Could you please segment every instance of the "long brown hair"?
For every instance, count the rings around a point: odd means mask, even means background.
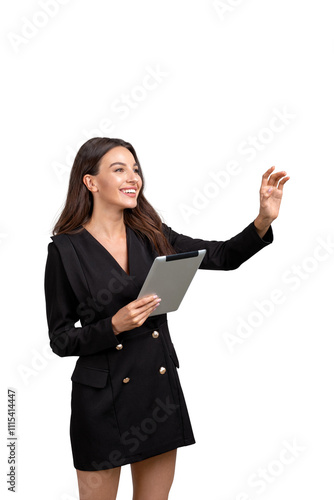
[[[53,229],[53,235],[62,233],[79,232],[83,229],[78,226],[85,224],[91,217],[93,210],[93,197],[91,192],[87,188],[83,182],[83,177],[87,174],[94,175],[98,174],[102,157],[110,150],[118,146],[124,147],[130,151],[134,157],[137,164],[142,183],[142,187],[138,195],[137,204],[135,208],[131,209],[124,209],[124,223],[131,228],[143,239],[148,238],[152,247],[157,251],[159,255],[166,255],[176,253],[164,235],[162,229],[162,221],[159,215],[147,200],[143,194],[144,184],[144,179],[141,167],[135,150],[131,144],[121,139],[96,137],[88,140],[80,148],[76,156],[71,170],[67,195],[64,207]]]

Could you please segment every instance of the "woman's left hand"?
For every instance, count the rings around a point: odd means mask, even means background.
[[[262,238],[269,228],[271,224],[278,216],[283,193],[283,186],[290,178],[284,170],[273,174],[275,167],[273,166],[264,173],[262,177],[262,181],[260,189],[260,209],[259,214],[254,221],[255,228],[260,236]]]

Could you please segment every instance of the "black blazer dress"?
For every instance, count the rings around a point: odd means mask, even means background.
[[[111,324],[111,317],[121,308],[136,298],[157,253],[148,240],[126,226],[129,274],[125,272],[104,246],[80,225],[80,232],[56,235],[49,244],[45,272],[45,287],[46,309],[51,349],[59,356],[78,356],[72,376],[70,435],[74,467],[79,470],[92,471],[112,468],[139,461],[195,442],[190,420],[178,375],[179,362],[169,332],[166,314],[149,317],[142,326],[114,335]],[[274,240],[271,226],[264,237],[260,238],[252,221],[241,233],[226,241],[208,241],[179,234],[163,223],[163,231],[176,253],[201,249],[207,250],[199,269],[222,270],[233,270]]]

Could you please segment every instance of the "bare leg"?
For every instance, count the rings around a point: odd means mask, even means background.
[[[131,468],[133,483],[133,500],[167,500],[174,477],[177,449],[131,464]]]
[[[116,499],[119,482],[121,467],[98,471],[84,471],[76,470],[77,474],[80,500],[114,500]]]

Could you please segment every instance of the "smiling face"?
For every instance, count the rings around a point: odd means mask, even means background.
[[[138,195],[142,185],[142,180],[139,174],[139,167],[134,157],[130,151],[121,145],[113,148],[102,157],[100,163],[99,172],[96,176],[88,174],[83,177],[83,181],[87,188],[92,192],[94,199],[94,203],[97,202],[102,206],[114,206],[120,209],[131,208],[136,207]]]

